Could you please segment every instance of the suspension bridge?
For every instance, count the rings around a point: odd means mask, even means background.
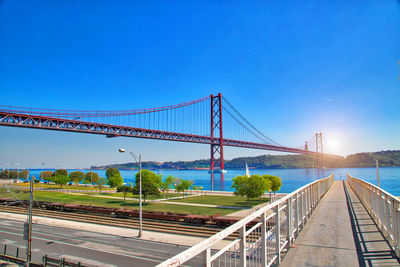
[[[318,166],[322,168],[324,157],[339,157],[339,156],[323,153],[323,139],[321,133],[317,134],[302,147],[290,147],[281,145],[263,133],[254,126],[220,93],[183,103],[156,108],[129,110],[99,111],[68,110],[20,107],[0,105],[0,126],[7,126],[18,127],[105,135],[109,138],[121,136],[174,141],[206,144],[210,145],[210,170],[224,170],[224,146],[238,147],[256,149],[314,155]],[[309,149],[315,144],[315,151]]]
[[[185,263],[201,259],[201,266],[294,266],[358,266],[375,265],[398,266],[400,253],[400,203],[398,199],[380,188],[347,174],[347,181],[334,181],[333,174],[326,178],[317,180],[296,190],[277,201],[258,209],[246,217],[211,237],[159,264],[158,267],[181,266]],[[5,126],[53,130],[104,135],[108,138],[121,136],[206,144],[210,146],[211,170],[224,170],[224,146],[248,148],[304,154],[314,156],[318,167],[324,167],[324,158],[339,158],[339,156],[324,153],[323,149],[325,140],[321,133],[317,133],[301,147],[292,147],[281,145],[263,133],[254,126],[231,104],[222,95],[218,94],[179,104],[149,109],[109,111],[86,111],[0,106],[0,125]],[[236,232],[239,237],[233,241],[226,238]]]

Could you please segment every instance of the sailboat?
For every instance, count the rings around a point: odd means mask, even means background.
[[[208,170],[208,173],[224,173],[222,174],[227,173],[227,171],[223,169],[221,170],[220,168],[216,168],[213,170]]]
[[[246,161],[246,176],[249,177],[250,177],[250,174],[249,169]]]

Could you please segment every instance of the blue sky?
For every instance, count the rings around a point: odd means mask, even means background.
[[[394,1],[201,1],[14,1],[2,0],[0,4],[0,78],[1,104],[32,107],[89,110],[108,110],[150,108],[184,102],[220,92],[253,124],[264,133],[284,145],[299,147],[316,132],[322,132],[327,140],[326,148],[328,152],[344,155],[357,152],[400,149],[400,1]],[[203,145],[125,138],[106,139],[102,136],[0,127],[0,165],[18,163],[22,166],[39,166],[80,167],[130,161],[128,155],[117,153],[118,147],[125,147],[143,154],[144,160],[189,160],[209,157],[209,146]],[[231,148],[226,148],[225,157],[253,156],[272,152]]]

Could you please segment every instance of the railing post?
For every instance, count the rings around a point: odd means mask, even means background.
[[[297,193],[295,196],[295,222],[296,238],[299,234],[299,209],[298,211],[299,204],[299,200],[298,202],[299,197]]]
[[[261,230],[262,234],[261,241],[261,254],[262,254],[261,258],[262,262],[262,266],[267,266],[267,245],[266,234],[267,230],[266,223],[266,213],[264,212],[261,216],[261,223],[262,221]]]
[[[313,198],[312,196],[313,202],[313,209],[317,208],[316,207],[317,201],[316,192],[317,184],[315,184],[314,183],[312,192]]]
[[[277,257],[276,264],[280,264],[281,260],[280,243],[280,221],[279,208],[279,204],[275,206],[276,218],[275,230],[276,244],[276,251]]]
[[[308,210],[309,201],[308,190],[309,192],[308,188],[306,188],[304,193],[305,199],[304,204],[305,202],[305,206],[304,210],[305,214],[304,222],[306,222],[308,218],[308,212],[309,208]]]
[[[211,254],[211,249],[210,247],[206,249],[203,253],[203,265],[206,267],[211,267],[211,260],[210,262]]]
[[[303,190],[302,192],[301,190],[299,199],[300,201],[299,205],[300,211],[300,223],[302,229],[304,226],[304,222],[303,218],[304,220],[303,205],[304,200],[303,197]]]
[[[399,207],[396,207],[396,222],[397,228],[396,226],[397,240],[396,238],[397,245],[396,254],[399,258],[400,256],[400,211]]]
[[[394,243],[394,249],[397,256],[399,256],[399,242],[398,221],[398,207],[396,207],[396,202],[392,198],[391,202],[391,206],[392,210],[391,214],[392,218],[392,227]]]
[[[391,202],[390,203],[385,195],[385,204],[386,212],[385,213],[386,217],[386,224],[387,232],[390,232],[392,225],[391,226],[391,222],[390,218],[391,220],[390,212],[391,210],[389,204],[390,206]]]
[[[317,199],[316,194],[315,194],[317,190],[315,189],[317,189],[317,185],[315,184],[313,184],[313,198],[312,196],[313,202],[313,208],[314,210],[317,205]]]
[[[312,184],[309,188],[309,202],[310,204],[309,203],[310,207],[309,205],[310,214],[313,208],[313,186]]]
[[[246,230],[246,225],[243,225],[240,229],[240,266],[245,267],[246,265]]]
[[[292,199],[290,196],[287,201],[287,234],[288,246],[290,247],[292,243],[291,238],[293,230],[292,229],[292,220],[293,222],[292,215]]]

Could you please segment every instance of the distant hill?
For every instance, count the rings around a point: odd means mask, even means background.
[[[309,155],[261,155],[263,156],[249,157],[241,157],[223,161],[226,169],[244,169],[247,161],[249,168],[260,169],[283,169],[306,168],[313,168],[315,164],[313,156]],[[330,168],[353,167],[375,167],[375,160],[378,159],[380,167],[400,167],[400,150],[394,150],[392,151],[369,152],[353,154],[341,159],[337,159],[325,158],[325,167]],[[210,167],[210,163],[209,159],[202,159],[204,160],[168,162],[155,162],[151,161],[147,162],[142,162],[142,167],[146,169],[207,169]],[[121,169],[135,169],[139,166],[137,163],[127,163],[125,164],[112,164],[104,166],[92,166],[91,169],[106,169],[110,167]]]
[[[383,167],[400,167],[400,150],[387,150],[389,151],[373,152],[369,152],[353,154],[346,157],[343,162],[343,167],[374,167],[376,164],[376,160],[379,160],[379,165]]]

